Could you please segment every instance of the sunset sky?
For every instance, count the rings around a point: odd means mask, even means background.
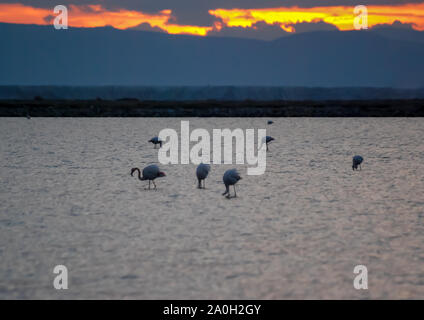
[[[23,24],[33,24],[44,25],[51,24],[54,18],[53,7],[59,4],[67,5],[69,12],[69,27],[96,27],[111,26],[118,29],[127,29],[131,28],[164,32],[172,34],[187,34],[203,36],[212,35],[239,35],[255,32],[261,37],[267,38],[276,36],[280,33],[319,30],[327,29],[352,30],[354,17],[353,8],[359,4],[366,5],[368,10],[368,24],[370,28],[379,25],[391,25],[396,21],[419,31],[424,31],[424,1],[406,1],[374,0],[367,3],[347,0],[321,0],[285,1],[265,0],[261,1],[245,0],[213,0],[209,1],[181,0],[138,1],[134,0],[111,1],[87,0],[59,1],[55,0],[31,1],[10,1],[0,1],[0,22]]]

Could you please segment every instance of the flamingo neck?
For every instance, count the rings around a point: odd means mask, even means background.
[[[140,180],[144,180],[141,176],[141,172],[137,167],[136,170],[138,173],[138,177]]]

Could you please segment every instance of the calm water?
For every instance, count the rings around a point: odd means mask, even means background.
[[[181,119],[102,119],[42,118],[22,119],[0,118],[0,299],[52,298],[197,299],[231,298],[235,299],[352,298],[424,298],[424,120],[418,118],[366,119],[288,118],[274,119],[273,126],[266,126],[266,119],[190,119],[190,128],[267,128],[276,139],[270,146],[266,173],[261,176],[246,176],[246,166],[214,165],[204,191],[196,189],[195,164],[161,166],[168,176],[157,181],[158,191],[144,191],[145,184],[129,175],[130,168],[157,162],[157,153],[147,141],[165,127],[179,129]],[[222,175],[229,167],[237,167],[243,177],[237,188],[238,198],[228,200],[221,195],[224,190]],[[69,272],[69,290],[56,291],[53,287],[53,267],[60,264],[66,265]],[[353,268],[360,263],[368,267],[369,291],[353,289]],[[355,153],[365,157],[361,171],[352,172],[351,159]]]

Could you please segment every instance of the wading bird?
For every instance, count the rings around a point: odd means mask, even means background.
[[[358,165],[359,166],[361,170],[361,164],[363,161],[363,157],[362,157],[358,155],[357,155],[353,157],[352,168],[353,170],[358,169]]]
[[[154,186],[154,189],[156,189],[156,184],[155,186],[154,180],[157,178],[166,176],[164,172],[161,172],[158,166],[156,165],[149,165],[143,169],[142,176],[139,168],[132,168],[131,171],[131,177],[135,171],[138,171],[138,178],[142,181],[147,180],[149,181],[149,185],[148,189],[150,190],[150,182],[152,182]]]
[[[238,196],[236,195],[235,184],[241,179],[242,179],[236,169],[229,169],[231,170],[227,170],[224,174],[223,179],[224,185],[225,183],[226,191],[221,195],[226,195],[227,193],[227,198],[230,198],[230,193],[229,186],[232,185],[233,185],[234,189],[234,197]]]
[[[267,152],[269,150],[268,146],[268,142],[269,143],[274,140],[275,140],[274,138],[270,136],[266,136],[264,140],[265,140],[266,144],[266,148]]]
[[[154,148],[156,149],[156,145],[159,144],[161,149],[162,145],[162,140],[160,140],[157,136],[155,137],[154,137],[147,142],[150,142],[154,144]]]
[[[198,188],[200,189],[202,188],[202,184],[201,182],[203,179],[203,187],[205,190],[205,180],[209,173],[210,169],[210,165],[208,164],[206,164],[200,163],[196,170],[196,174],[198,181]]]

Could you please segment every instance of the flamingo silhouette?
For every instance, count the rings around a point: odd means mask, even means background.
[[[160,140],[157,136],[155,137],[154,137],[147,142],[150,142],[154,144],[154,149],[156,149],[156,145],[159,144],[161,149],[162,145],[162,142],[163,144],[162,140]]]
[[[131,176],[133,176],[134,172],[138,171],[138,176],[139,180],[143,181],[147,180],[149,181],[149,185],[148,190],[150,190],[150,182],[152,182],[154,186],[154,189],[156,189],[156,185],[154,181],[157,178],[166,176],[164,172],[161,172],[158,166],[156,165],[149,165],[143,169],[142,176],[139,168],[132,168],[131,171]]]
[[[197,168],[196,170],[196,174],[198,181],[198,188],[200,189],[202,188],[202,184],[201,182],[203,179],[203,187],[205,190],[205,180],[209,173],[210,169],[210,165],[201,163]]]
[[[352,164],[352,168],[353,170],[358,169],[358,165],[360,168],[361,171],[361,164],[363,161],[363,157],[358,155],[357,155],[353,157]]]
[[[241,179],[242,179],[236,169],[228,169],[224,174],[223,179],[224,185],[225,183],[226,191],[221,195],[226,195],[227,193],[227,198],[230,198],[230,193],[229,186],[232,185],[233,185],[234,189],[234,197],[237,197],[236,193],[235,184]]]

